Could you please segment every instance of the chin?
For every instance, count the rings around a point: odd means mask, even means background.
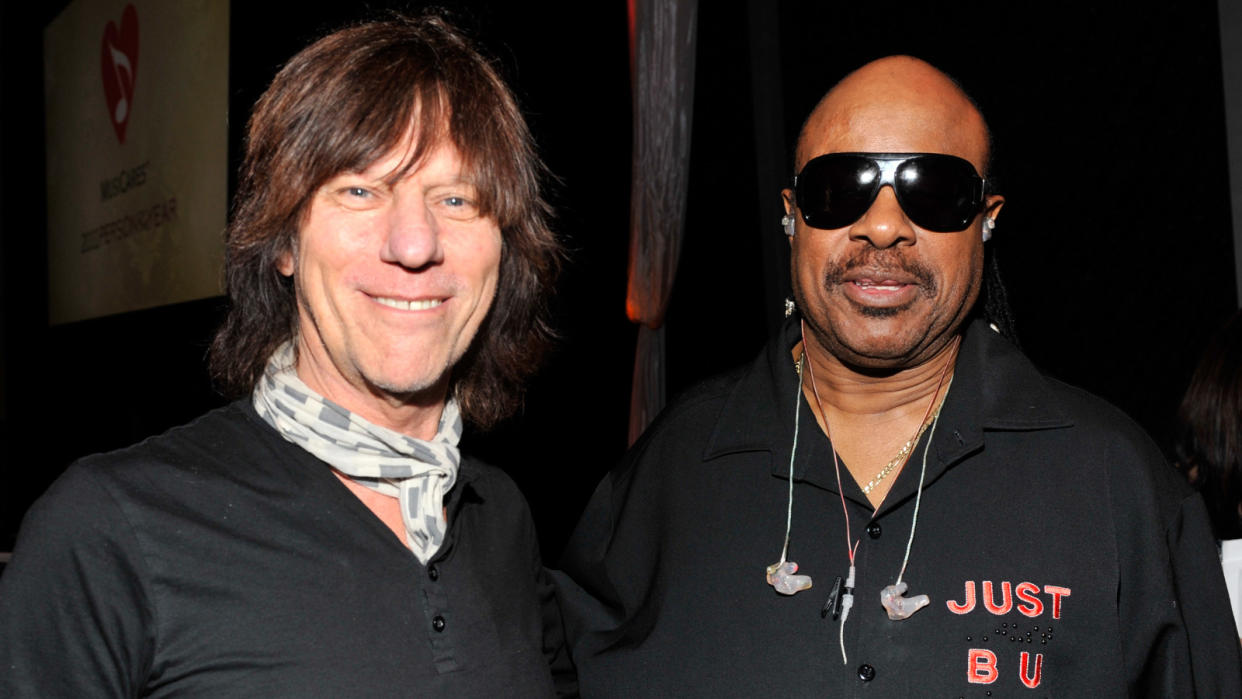
[[[862,348],[846,348],[840,357],[841,361],[858,369],[880,372],[905,368],[910,365],[910,353],[906,348],[878,347],[864,347]]]
[[[870,327],[863,323],[863,327],[839,327],[826,337],[821,337],[821,344],[844,363],[857,368],[875,371],[895,370],[909,366],[924,348],[925,333],[910,333],[906,327],[898,328],[895,333],[884,328]]]
[[[407,400],[441,387],[447,383],[447,373],[432,375],[420,372],[415,374],[371,373],[362,375],[364,379],[375,391],[397,398]]]
[[[435,361],[424,355],[418,362],[395,366],[391,361],[386,362],[381,359],[370,366],[363,364],[355,364],[362,378],[373,390],[405,401],[409,401],[423,395],[437,394],[441,400],[448,381],[450,370],[454,362],[451,358],[440,358],[444,361]],[[394,356],[396,352],[388,352],[387,356]]]

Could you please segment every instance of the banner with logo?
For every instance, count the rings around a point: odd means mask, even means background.
[[[223,234],[227,213],[227,138],[228,0],[75,0],[46,28],[44,40],[47,162],[49,321],[62,323],[222,294]]]

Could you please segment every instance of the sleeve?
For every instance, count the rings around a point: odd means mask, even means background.
[[[560,570],[553,571],[572,654],[580,670],[595,655],[619,644],[640,643],[654,625],[659,604],[654,586],[661,549],[661,478],[639,477],[639,472],[652,475],[646,466],[650,454],[647,448],[653,430],[649,430],[620,465],[603,478],[589,501],[558,563]]]
[[[579,697],[579,692],[576,672],[572,661],[566,639],[563,619],[556,593],[556,588],[549,572],[540,565],[536,587],[542,612],[544,633],[543,650],[552,674],[557,697]]]
[[[1120,643],[1125,659],[1129,695],[1149,697],[1242,697],[1242,662],[1216,548],[1202,501],[1196,492],[1165,500],[1166,507],[1134,511],[1121,523],[1123,572],[1118,591],[1118,616],[1124,630]],[[1161,484],[1180,494],[1185,493],[1184,484],[1170,482]]]
[[[567,643],[563,618],[555,584],[549,572],[543,565],[537,539],[532,530],[530,535],[533,564],[535,575],[535,589],[542,619],[543,636],[542,643],[543,653],[551,673],[557,697],[578,697],[579,693],[576,672]]]
[[[151,661],[153,619],[143,563],[131,528],[114,500],[88,469],[72,466],[26,514],[11,561],[0,578],[0,696],[13,698],[102,697],[138,697]]]
[[[1182,501],[1180,515],[1168,532],[1168,543],[1178,606],[1185,630],[1188,646],[1189,664],[1195,695],[1201,697],[1242,697],[1242,664],[1239,641],[1233,619],[1216,546],[1212,537],[1208,515],[1200,496],[1196,493]]]
[[[542,630],[542,652],[553,681],[556,697],[579,697],[579,691],[576,671],[566,639],[564,622],[555,584],[549,571],[544,567],[539,543],[534,524],[527,502],[515,484],[506,475],[505,479],[512,491],[514,502],[520,503],[520,523],[517,528],[516,541],[523,542],[533,577],[533,584]],[[515,570],[514,574],[520,574],[520,570]]]

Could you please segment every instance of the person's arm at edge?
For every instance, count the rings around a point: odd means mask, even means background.
[[[1180,610],[1189,647],[1190,663],[1196,695],[1202,697],[1242,697],[1242,658],[1217,551],[1213,541],[1208,517],[1200,496],[1196,493],[1182,500],[1179,515],[1167,531],[1169,551]]]
[[[87,466],[72,466],[26,514],[12,559],[0,579],[0,695],[14,699],[25,697],[139,697],[149,672],[154,638],[154,612],[147,585],[148,575],[134,534],[120,507]]]

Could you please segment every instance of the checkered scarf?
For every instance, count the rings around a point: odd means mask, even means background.
[[[406,543],[424,566],[442,545],[447,528],[443,507],[444,496],[455,482],[460,459],[458,444],[462,431],[462,422],[456,401],[446,401],[435,438],[430,441],[420,440],[371,423],[311,390],[298,377],[294,368],[293,344],[285,342],[271,357],[253,395],[254,406],[259,415],[289,441],[305,449],[357,483],[398,499],[406,530]]]

